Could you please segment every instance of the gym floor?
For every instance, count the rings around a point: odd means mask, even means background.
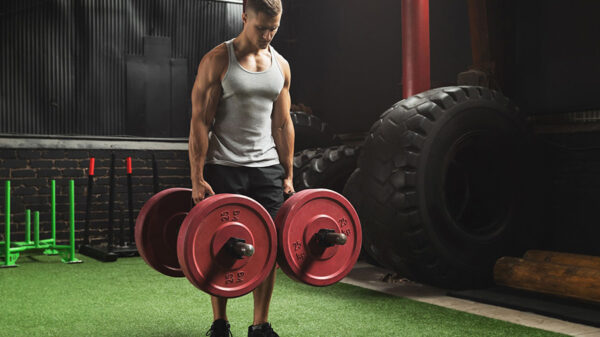
[[[600,328],[574,323],[540,315],[461,299],[447,296],[445,290],[417,283],[404,279],[397,280],[389,279],[390,271],[360,261],[355,266],[353,270],[342,282],[391,295],[461,311],[531,327],[573,336],[600,336]]]
[[[203,336],[212,321],[209,296],[195,288],[185,279],[166,277],[147,266],[141,258],[122,258],[113,263],[103,263],[81,256],[84,264],[64,265],[57,256],[21,256],[18,262],[20,267],[0,270],[0,293],[4,313],[0,317],[0,336]],[[599,336],[600,330],[522,313],[512,315],[491,306],[487,310],[474,303],[458,305],[462,300],[445,298],[439,290],[412,283],[385,283],[380,279],[388,272],[359,261],[352,273],[341,283],[325,288],[316,288],[292,281],[280,271],[272,302],[270,320],[281,336],[546,336],[561,336],[560,333],[579,336]],[[234,336],[245,336],[252,316],[252,296],[246,296],[230,301],[229,316]]]

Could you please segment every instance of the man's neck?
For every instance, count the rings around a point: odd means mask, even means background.
[[[241,54],[243,55],[247,55],[251,54],[256,55],[260,54],[262,52],[267,51],[268,53],[268,47],[264,49],[260,49],[254,46],[250,41],[242,32],[238,37],[235,38],[233,42],[235,46],[236,51]]]

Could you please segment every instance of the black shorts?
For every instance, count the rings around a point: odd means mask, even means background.
[[[204,178],[211,186],[215,193],[232,193],[239,194],[250,197],[262,205],[269,213],[274,220],[277,212],[281,206],[284,200],[283,187],[283,180],[285,176],[285,170],[281,164],[265,167],[235,167],[213,164],[206,164],[204,168]]]

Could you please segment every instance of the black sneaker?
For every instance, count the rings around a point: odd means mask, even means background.
[[[232,334],[230,330],[230,325],[227,320],[221,319],[219,319],[214,321],[209,331],[207,331],[206,336],[215,337],[232,337]]]
[[[276,333],[274,331],[269,323],[264,323],[258,325],[250,326],[248,329],[248,337],[278,337],[280,336]]]

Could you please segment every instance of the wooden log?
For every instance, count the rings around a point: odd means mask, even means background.
[[[524,258],[525,260],[541,262],[556,263],[554,264],[568,265],[591,268],[600,270],[600,257],[577,254],[535,250],[530,250],[525,253]]]
[[[494,279],[497,284],[519,289],[585,300],[589,301],[600,302],[600,270],[590,268],[575,266],[568,266],[554,263],[531,261],[519,258],[507,257],[502,257],[496,263],[494,270]]]

